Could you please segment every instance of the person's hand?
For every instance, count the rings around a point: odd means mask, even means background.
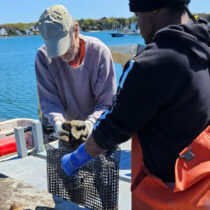
[[[66,123],[61,121],[56,121],[55,124],[54,128],[57,135],[60,136],[65,135],[69,135],[69,132],[67,130],[63,129],[63,125]]]
[[[93,128],[93,124],[89,121],[73,120],[71,121],[67,121],[69,122],[64,123],[63,128],[68,131],[71,137],[76,140],[86,141],[92,132]]]
[[[65,172],[67,176],[71,177],[75,174],[76,170],[80,168],[83,165],[92,159],[92,158],[86,151],[84,145],[86,144],[84,143],[82,144],[81,144],[77,150],[72,153],[67,154],[62,157],[61,162],[61,166],[62,168]]]

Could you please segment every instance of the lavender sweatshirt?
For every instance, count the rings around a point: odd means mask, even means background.
[[[112,105],[112,99],[116,91],[116,80],[114,66],[111,54],[108,48],[98,39],[88,36],[80,35],[80,38],[84,40],[85,44],[85,57],[81,65],[75,68],[70,66],[70,65],[59,58],[54,58],[52,59],[48,58],[44,44],[41,48],[39,48],[36,56],[35,67],[37,80],[37,84],[40,103],[43,114],[53,125],[56,120],[88,120],[94,123],[109,106]]]

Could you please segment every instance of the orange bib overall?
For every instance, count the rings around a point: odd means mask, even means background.
[[[187,147],[179,154],[175,164],[175,182],[173,187],[169,187],[169,184],[166,184],[155,176],[150,174],[143,164],[143,158],[139,141],[137,135],[134,135],[132,141],[132,184],[131,188],[132,194],[132,210],[163,209],[183,210],[206,209],[210,209],[210,125]]]

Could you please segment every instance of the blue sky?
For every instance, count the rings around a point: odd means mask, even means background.
[[[129,10],[128,4],[128,0],[21,0],[17,1],[13,0],[6,0],[2,1],[0,9],[0,24],[9,23],[13,23],[22,22],[27,23],[32,22],[36,22],[43,11],[47,8],[55,4],[62,4],[67,7],[69,11],[75,19],[87,18],[91,18],[98,19],[104,17],[131,17],[132,13]],[[210,13],[210,0],[191,0],[190,10],[195,13]]]

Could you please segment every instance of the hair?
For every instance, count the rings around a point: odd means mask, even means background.
[[[71,26],[69,30],[69,34],[72,35],[75,33],[75,24],[78,22],[74,20],[73,19],[73,24]]]

